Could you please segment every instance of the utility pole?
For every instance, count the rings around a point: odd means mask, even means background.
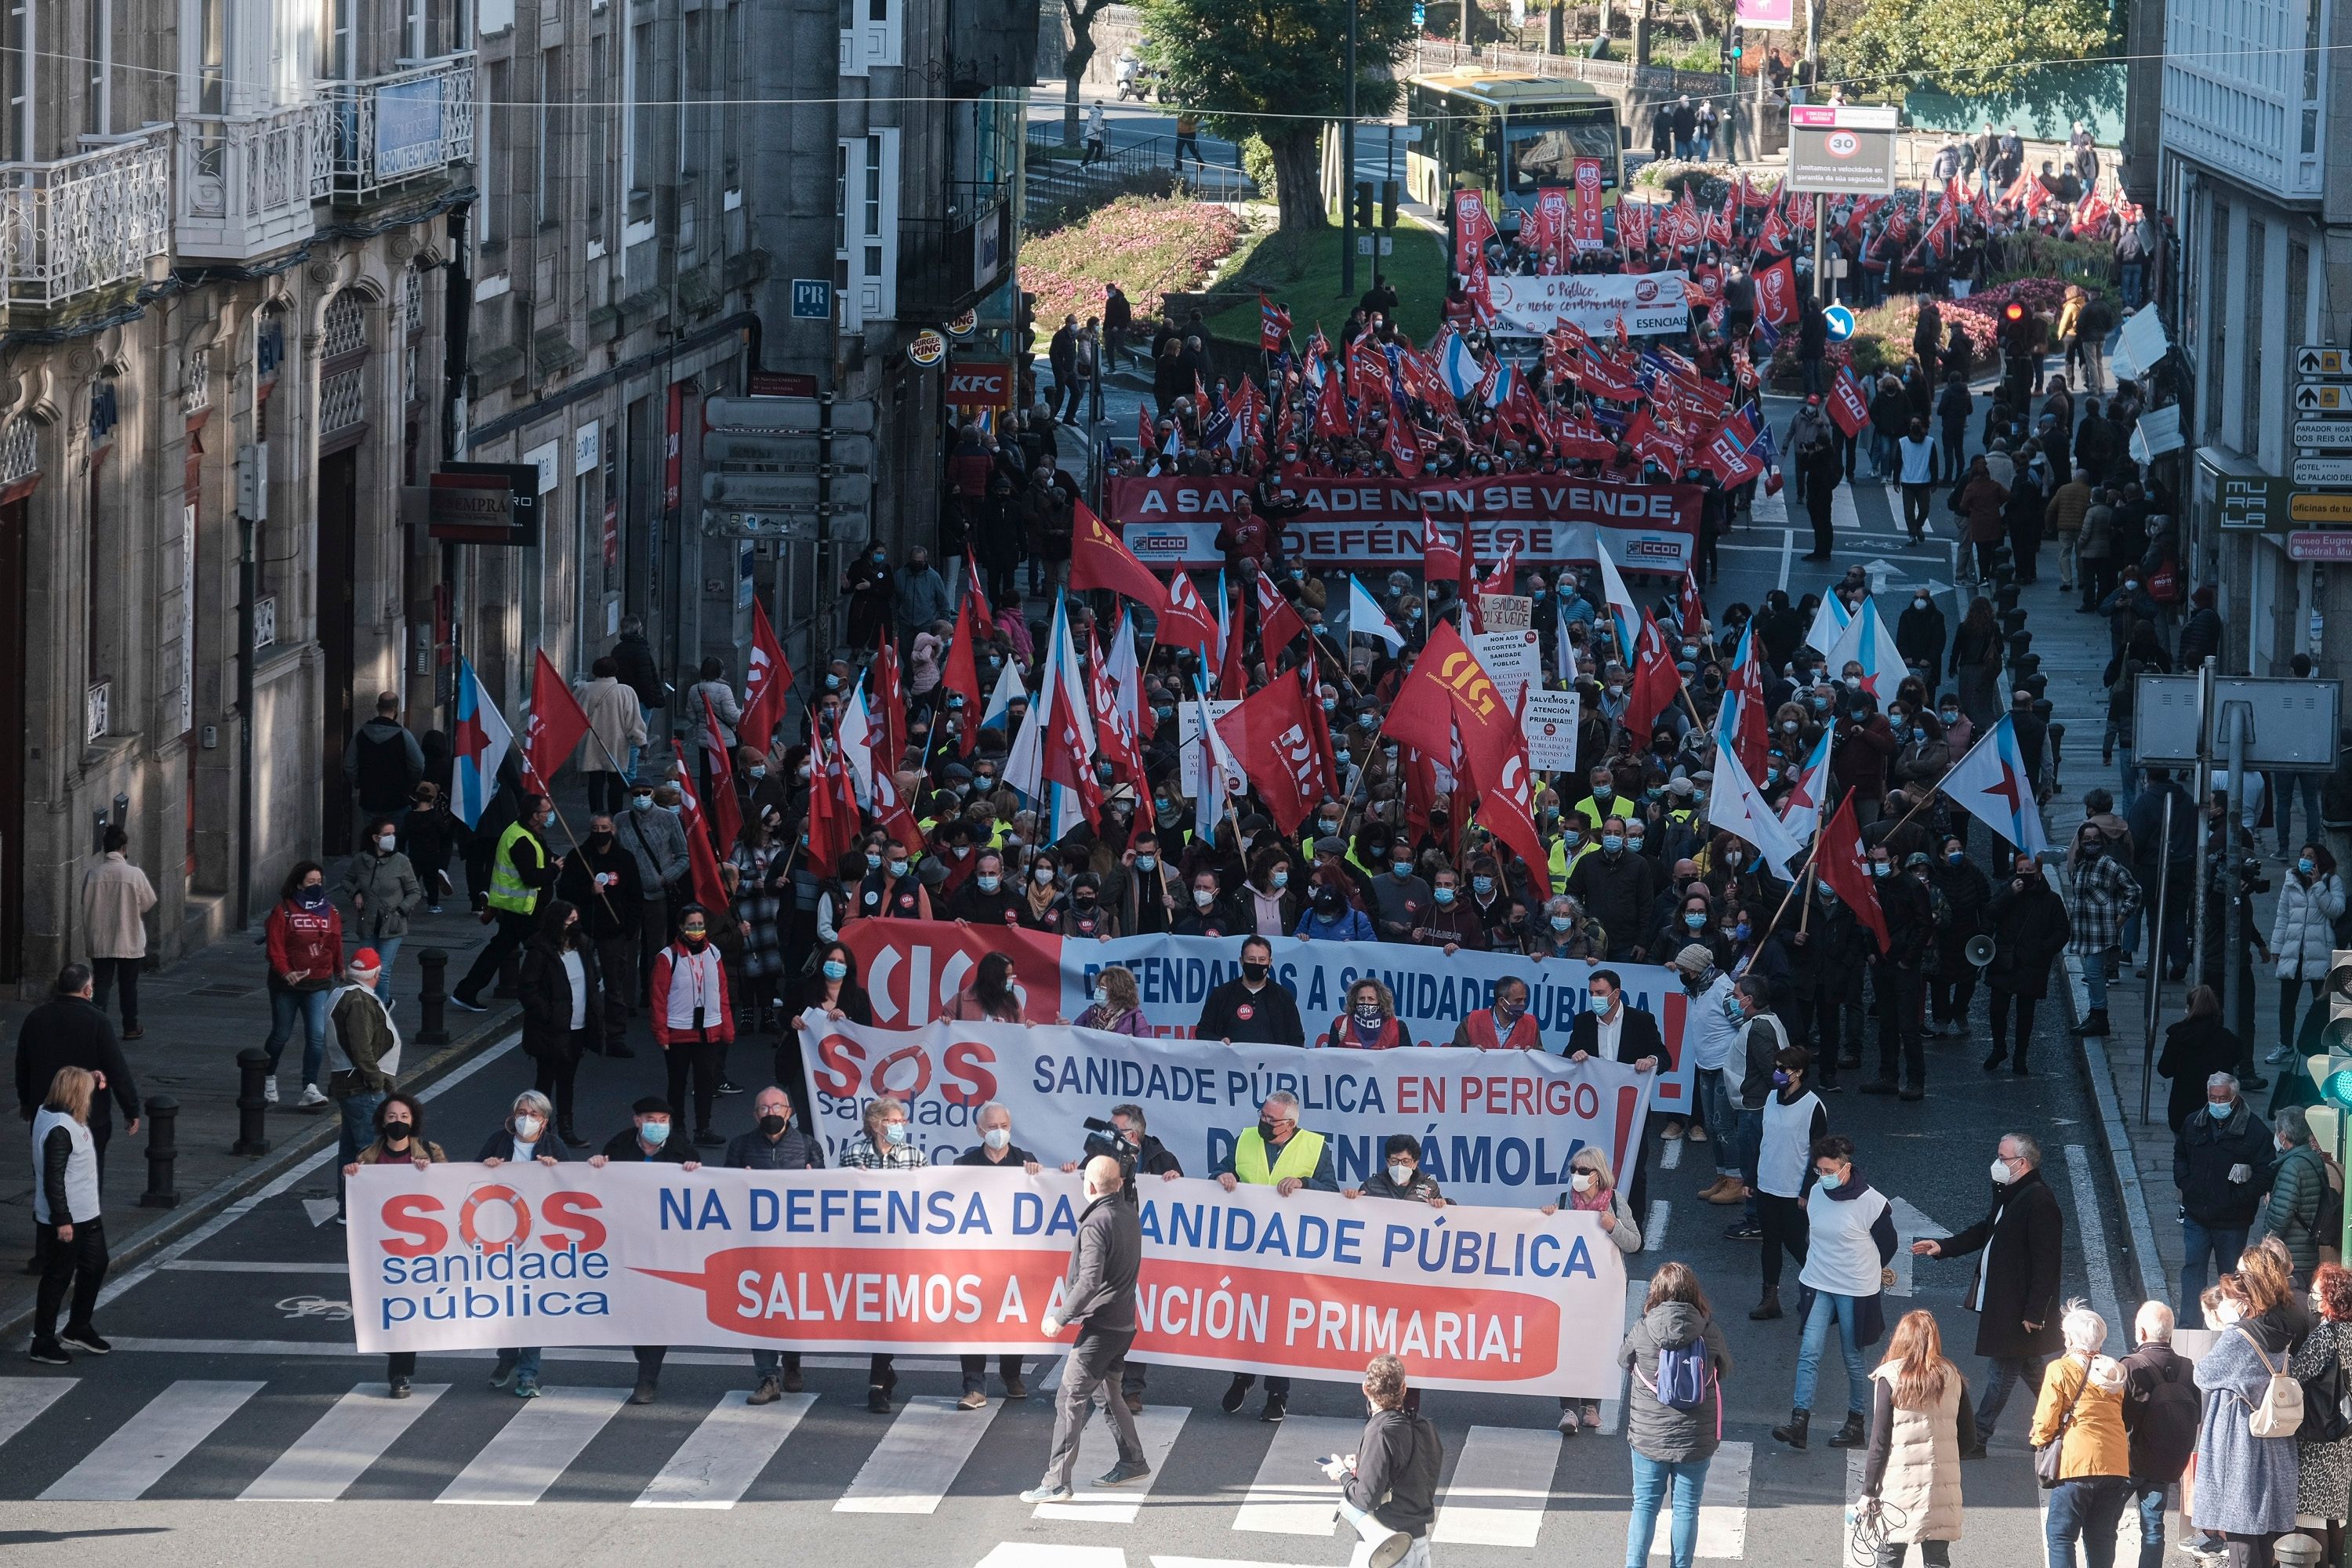
[[[1343,298],[1355,296],[1355,243],[1353,194],[1355,168],[1355,136],[1357,115],[1357,42],[1358,0],[1349,0],[1345,47],[1345,99],[1346,119],[1342,127],[1341,174],[1339,188],[1341,199],[1343,243],[1341,274]],[[1464,0],[1465,15],[1472,0]]]

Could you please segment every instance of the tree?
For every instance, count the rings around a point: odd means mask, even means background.
[[[1322,123],[1346,113],[1345,46],[1348,11],[1328,0],[1259,0],[1239,6],[1231,0],[1141,0],[1149,62],[1164,74],[1179,102],[1199,114],[1211,132],[1237,142],[1253,133],[1262,136],[1274,157],[1280,226],[1286,230],[1326,226],[1318,157]],[[1396,68],[1414,32],[1412,0],[1357,0],[1357,110],[1361,119],[1384,118],[1397,100]]]
[[[1097,47],[1091,37],[1091,23],[1115,0],[1061,0],[1062,10],[1072,37],[1065,57],[1066,99],[1062,141],[1065,146],[1076,146],[1080,139],[1080,83]]]
[[[1843,76],[1864,81],[1922,75],[1958,97],[1987,96],[2005,91],[2024,68],[2059,60],[2070,61],[2111,54],[2117,44],[2123,10],[2105,0],[2037,0],[2027,5],[2012,0],[1868,0],[1856,21],[1829,46]]]

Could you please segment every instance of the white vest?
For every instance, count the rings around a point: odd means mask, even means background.
[[[1814,1115],[1822,1104],[1810,1089],[1785,1105],[1777,1092],[1768,1097],[1762,1113],[1761,1139],[1758,1167],[1759,1191],[1782,1198],[1795,1198],[1801,1191],[1803,1177],[1810,1162],[1811,1131]]]
[[[391,1036],[390,1047],[380,1055],[376,1069],[387,1079],[396,1079],[403,1051],[403,1043],[397,1026],[379,997],[369,987],[346,984],[336,988],[330,995],[330,1015],[346,994],[357,994],[383,1012],[384,1024]],[[341,1042],[340,1031],[331,1028],[327,1036],[330,1072],[350,1072],[357,1070]]]
[[[1817,1187],[1808,1199],[1806,1210],[1809,1222],[1808,1256],[1800,1276],[1801,1283],[1818,1290],[1853,1298],[1878,1294],[1883,1266],[1871,1231],[1878,1217],[1891,1206],[1884,1194],[1873,1189],[1862,1196],[1843,1201]]]
[[[715,944],[707,944],[698,953],[679,946],[670,949],[671,969],[667,994],[667,1026],[671,1030],[690,1035],[695,1029],[694,1015],[698,1006],[704,1013],[704,1028],[714,1031],[721,1026],[723,1008],[720,982],[725,960]]]
[[[98,1220],[101,1215],[99,1177],[94,1142],[89,1129],[68,1114],[44,1107],[33,1122],[32,1156],[36,1218],[39,1224],[87,1223]],[[64,1180],[68,1214],[61,1218],[52,1218],[46,1188],[44,1148],[50,1130],[62,1126],[73,1142]]]

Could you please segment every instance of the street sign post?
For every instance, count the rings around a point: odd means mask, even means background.
[[[803,539],[827,545],[861,542],[869,536],[876,409],[870,402],[836,402],[828,396],[757,396],[707,399],[702,484],[704,532],[717,537]]]
[[[2299,383],[2294,396],[2294,406],[2298,414],[2332,413],[2352,414],[2352,384],[2305,381]]]
[[[2221,716],[2242,705],[2252,725],[2244,739],[2244,762],[2252,768],[2326,772],[2333,769],[2337,753],[2340,683],[2335,680],[2215,677],[2210,700],[2210,745],[2217,752],[2227,745]],[[2199,676],[2144,674],[2137,676],[2134,697],[2134,762],[2139,765],[2188,766],[2199,761]]]
[[[2317,450],[2326,451],[2352,450],[2352,411],[2340,416],[2323,414],[2298,418],[2292,427],[2292,445],[2298,450]]]
[[[2352,458],[2314,457],[2299,457],[2294,459],[2291,469],[2291,478],[2295,484],[2320,487],[2352,486]]]
[[[1825,320],[1828,336],[1831,341],[1843,342],[1851,339],[1856,329],[1856,322],[1853,311],[1843,304],[1833,304],[1822,312]]]
[[[1892,106],[1792,105],[1790,111],[1790,126],[1787,188],[1800,193],[1891,195],[1896,187],[1895,144],[1899,111]]]
[[[2290,479],[2273,476],[2222,476],[2217,486],[2221,527],[2224,531],[2284,532],[2299,528],[2352,525],[2352,492],[2308,488]]]
[[[2352,379],[2352,350],[2319,345],[2302,345],[2296,350],[2295,369],[2298,375]]]
[[[791,315],[793,319],[829,321],[833,313],[831,279],[796,278],[792,280],[791,296]]]

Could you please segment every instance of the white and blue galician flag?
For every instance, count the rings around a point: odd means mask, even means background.
[[[1617,636],[1620,660],[1631,673],[1642,623],[1642,616],[1606,546],[1597,546],[1596,551],[1603,588],[1604,606],[1609,613]]]
[[[1892,635],[1878,610],[1875,598],[1864,597],[1861,608],[1843,628],[1833,647],[1827,650],[1826,668],[1832,679],[1843,676],[1847,662],[1860,665],[1861,689],[1875,698],[1882,706],[1890,701],[1901,681],[1908,671]],[[1832,594],[1827,603],[1836,604],[1836,595]]]
[[[483,813],[497,791],[499,770],[513,743],[512,731],[468,661],[461,658],[458,675],[457,712],[453,745],[454,811],[470,827],[478,826]]]
[[[1381,639],[1393,647],[1402,648],[1405,640],[1376,600],[1352,574],[1349,576],[1349,589],[1347,626],[1349,635],[1363,635]]]
[[[1795,785],[1783,799],[1780,816],[1783,824],[1800,843],[1809,842],[1820,827],[1823,805],[1830,794],[1830,774],[1835,729],[1826,725],[1810,760],[1794,773]]]
[[[1457,398],[1469,395],[1485,379],[1487,374],[1459,332],[1449,332],[1440,358],[1440,371],[1449,388]]]
[[[1940,791],[2013,845],[2019,852],[2038,855],[2049,846],[2031,776],[2023,763],[2011,716],[2004,714],[1947,774],[1939,786]]]

